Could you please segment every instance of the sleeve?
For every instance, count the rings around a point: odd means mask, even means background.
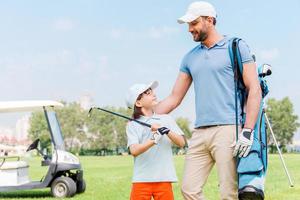
[[[181,129],[177,124],[175,120],[169,115],[167,115],[168,117],[168,122],[169,126],[168,128],[173,132],[179,135],[184,135],[184,133]]]
[[[127,141],[127,147],[128,149],[130,145],[134,144],[138,144],[139,142],[139,140],[137,132],[138,131],[134,126],[133,124],[129,122],[126,127]]]
[[[239,48],[242,60],[242,62],[243,64],[251,62],[254,62],[252,55],[252,54],[249,47],[246,43],[245,41],[241,40],[240,40],[239,44]]]
[[[191,75],[187,62],[187,54],[182,60],[180,68],[180,71],[185,73],[191,76]]]

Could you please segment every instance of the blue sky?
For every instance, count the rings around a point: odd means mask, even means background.
[[[148,1],[132,0],[128,1],[94,0],[36,1],[28,0],[26,1],[2,1],[0,8],[0,22],[1,26],[0,37],[0,63],[1,71],[0,76],[1,100],[46,99],[76,101],[84,94],[92,94],[95,104],[102,106],[125,106],[124,95],[129,86],[138,82],[149,82],[157,79],[160,83],[157,93],[159,98],[164,98],[169,94],[177,76],[181,60],[185,53],[196,45],[191,36],[187,31],[187,26],[177,24],[176,19],[183,15],[190,1],[171,0],[167,1],[152,0]],[[210,2],[215,6],[218,14],[217,23],[217,28],[220,33],[231,36],[238,36],[244,39],[256,55],[258,63],[270,63],[273,67],[273,75],[269,78],[270,92],[269,97],[282,98],[288,95],[294,104],[296,114],[300,116],[299,64],[300,28],[300,1],[293,0],[287,1],[240,1],[236,0],[228,1],[215,0]],[[184,116],[194,121],[194,94],[192,86],[189,92],[181,106],[174,112],[173,116]]]

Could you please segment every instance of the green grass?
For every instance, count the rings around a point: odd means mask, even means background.
[[[108,157],[80,157],[84,171],[84,177],[87,183],[87,189],[85,193],[74,196],[73,199],[100,200],[124,200],[129,199],[131,184],[132,169],[133,165],[133,160],[131,156],[110,156]],[[285,154],[284,157],[295,186],[291,189],[288,184],[288,180],[282,166],[278,155],[269,155],[269,165],[266,183],[266,200],[296,200],[300,199],[300,154]],[[0,195],[0,199],[52,199],[49,189],[45,189],[41,190],[21,191],[16,192],[2,193]],[[207,199],[212,200],[219,199],[218,187],[216,170],[214,168],[205,187],[204,191]],[[30,161],[31,166],[30,175],[35,180],[40,180],[47,170],[45,167],[39,167],[40,161],[38,158],[32,158]],[[181,180],[184,161],[184,156],[174,156],[178,178]],[[173,187],[176,200],[182,199],[180,192],[180,182],[173,184]]]

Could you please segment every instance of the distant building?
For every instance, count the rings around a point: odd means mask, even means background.
[[[3,145],[10,145],[11,143],[16,141],[16,140],[13,128],[5,127],[0,127],[0,143]]]
[[[0,127],[0,154],[1,156],[6,155],[21,155],[25,153],[28,145],[30,144],[30,140],[28,138],[28,133],[30,126],[30,115],[25,115],[16,122],[15,128],[4,127]]]
[[[91,109],[90,108],[93,104],[93,99],[91,94],[83,94],[85,95],[81,95],[79,101],[80,107],[85,110]]]
[[[20,141],[28,140],[28,132],[30,128],[30,115],[26,115],[24,116],[20,119],[17,121],[16,126],[16,138],[19,142]]]

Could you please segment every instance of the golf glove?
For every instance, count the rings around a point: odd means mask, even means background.
[[[241,132],[240,132],[238,136],[238,140],[235,147],[233,154],[233,156],[246,157],[249,153],[251,149],[252,143],[253,145],[254,130],[247,128],[243,128]]]
[[[162,137],[162,135],[157,131],[153,133],[152,136],[151,140],[153,140],[155,144],[159,144],[158,143]]]
[[[160,127],[160,129],[159,127],[157,131],[162,135],[167,134],[170,132],[170,131],[171,130],[166,127]]]

